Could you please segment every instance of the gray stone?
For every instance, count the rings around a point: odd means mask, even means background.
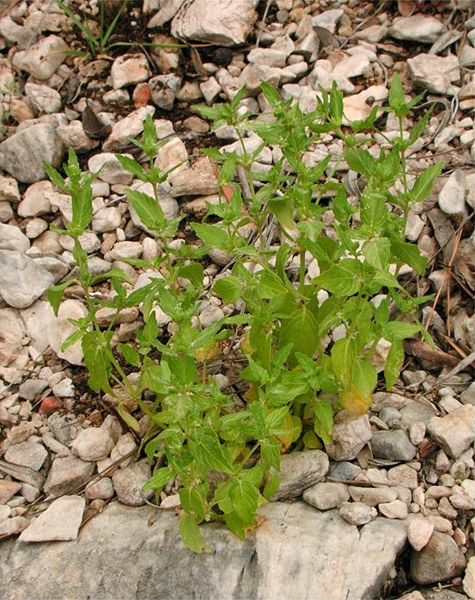
[[[22,489],[22,484],[17,482],[5,480],[0,480],[0,505],[6,504],[16,493]]]
[[[81,431],[74,440],[71,445],[73,451],[81,460],[93,462],[106,458],[110,453],[114,445],[114,441],[110,433],[107,429],[102,427],[98,428],[91,427]]]
[[[22,252],[26,252],[30,247],[30,241],[17,226],[0,223],[0,250],[9,250]]]
[[[459,575],[463,572],[466,564],[465,558],[463,554],[452,537],[444,533],[434,532],[426,546],[420,552],[412,551],[410,573],[412,579],[418,584],[423,585],[427,585],[443,581]]]
[[[70,323],[69,319],[79,319],[86,316],[87,310],[83,304],[77,300],[67,299],[62,302],[59,308],[57,318],[52,311],[48,315],[47,322],[43,322],[42,326],[47,328],[48,341],[50,346],[60,359],[62,358],[72,364],[81,365],[83,361],[83,353],[80,340],[65,350],[61,349],[63,342],[73,333],[78,329]]]
[[[296,498],[301,495],[304,490],[319,482],[326,474],[329,467],[329,463],[327,455],[323,452],[319,450],[312,450],[303,452],[296,452],[282,456],[281,461],[280,480],[280,485],[278,491],[273,495],[272,501]]]
[[[54,167],[59,167],[63,156],[64,150],[62,143],[56,133],[54,125],[39,123],[15,133],[0,144],[0,168],[8,172],[20,182],[25,183],[32,183],[45,178],[45,172],[43,168],[43,162],[51,163]]]
[[[418,478],[417,471],[411,467],[407,465],[400,465],[388,470],[388,479],[391,486],[400,486],[405,487],[412,490],[417,488],[418,484]]]
[[[213,553],[196,555],[185,548],[178,538],[178,515],[150,507],[132,508],[113,503],[100,514],[86,523],[76,543],[43,543],[26,545],[14,540],[6,540],[0,547],[0,574],[5,600],[17,600],[32,596],[50,600],[61,596],[76,600],[87,597],[109,600],[116,598],[204,598],[212,600],[288,598],[337,600],[377,597],[398,554],[403,548],[406,539],[405,528],[401,523],[380,519],[358,530],[338,517],[336,511],[321,513],[303,504],[270,503],[259,510],[264,523],[243,543],[218,524],[208,524],[200,528]],[[83,566],[71,573],[71,564]],[[142,560],[135,560],[139,552]],[[107,551],[103,550],[107,539]]]
[[[407,60],[407,64],[409,68],[409,72],[415,84],[422,87],[426,88],[431,92],[438,94],[454,93],[456,89],[452,86],[452,82],[458,81],[460,77],[459,62],[456,56],[450,54],[446,57],[441,57],[429,54],[420,54],[415,57]]]
[[[35,263],[32,259],[17,251],[7,250],[0,250],[0,263],[3,267],[0,271],[0,295],[8,305],[17,308],[24,308],[28,307],[46,291],[54,282],[53,276],[43,268]]]
[[[68,47],[62,38],[51,34],[50,36],[43,38],[25,51],[19,52],[14,56],[13,61],[15,66],[29,73],[35,78],[41,80],[49,79],[66,58]]]
[[[327,10],[312,18],[312,25],[315,26],[322,27],[333,33],[335,32],[337,24],[343,15],[344,13],[343,9],[340,8],[336,9]]]
[[[117,89],[142,82],[147,80],[151,74],[146,56],[143,54],[125,54],[114,61],[111,68],[111,75],[113,88]]]
[[[408,541],[414,550],[419,551],[426,546],[430,539],[434,530],[434,524],[422,516],[416,515],[409,520],[408,533]]]
[[[45,477],[36,471],[30,468],[13,464],[6,461],[0,460],[0,472],[4,474],[9,475],[13,478],[24,483],[27,483],[36,487],[42,489]]]
[[[64,541],[77,539],[85,506],[85,499],[79,496],[64,496],[52,502],[45,512],[41,513],[37,519],[32,521],[27,529],[23,531],[19,538],[20,542]]]
[[[94,473],[95,468],[95,464],[90,462],[85,462],[74,456],[68,456],[64,457],[57,457],[53,460],[51,468],[44,486],[45,493],[54,497],[58,497],[67,494],[74,493],[83,486],[85,486]]]
[[[119,162],[113,153],[107,152],[94,155],[88,160],[88,168],[91,173],[95,173],[99,172],[99,179],[110,184],[118,184],[129,185],[133,179],[133,175],[123,169]],[[132,156],[128,154],[123,155],[132,158]]]
[[[320,510],[326,510],[339,507],[343,502],[347,502],[350,498],[348,486],[341,483],[321,482],[312,486],[304,491],[303,496],[304,501]]]
[[[172,73],[159,75],[150,79],[149,84],[153,102],[160,108],[164,110],[172,110],[176,95],[180,87],[182,81],[181,77]]]
[[[367,415],[357,416],[346,410],[338,412],[335,418],[332,435],[332,440],[330,444],[326,445],[326,451],[331,459],[339,461],[345,461],[354,459],[365,445],[370,441],[372,436],[370,423]]]
[[[465,173],[460,169],[456,169],[451,174],[447,180],[439,194],[438,199],[439,206],[444,213],[449,214],[460,214],[464,212],[465,206],[465,194],[466,190],[465,179]]]
[[[189,195],[209,195],[217,193],[218,188],[216,175],[211,162],[206,156],[197,160],[189,167],[172,173],[169,178],[169,182],[171,186],[171,196],[175,198],[180,196]]]
[[[106,477],[97,480],[99,481],[94,481],[88,484],[85,489],[85,497],[91,500],[96,499],[101,499],[105,500],[109,499],[113,497],[115,493],[114,487],[110,478]]]
[[[17,44],[18,48],[25,49],[32,41],[34,37],[34,32],[27,27],[18,24],[9,16],[5,16],[0,21],[0,33],[6,40],[12,44]],[[2,10],[1,5],[0,10]]]
[[[5,520],[0,523],[0,537],[7,537],[19,534],[20,533],[27,528],[29,524],[29,520],[22,516],[15,516]]]
[[[387,503],[396,500],[397,496],[397,491],[392,488],[370,488],[354,486],[350,486],[349,491],[351,497],[354,501],[363,503],[369,506],[376,506],[381,503]]]
[[[105,141],[102,148],[104,152],[119,151],[127,148],[130,144],[130,139],[138,137],[143,132],[145,119],[149,116],[154,116],[155,108],[151,106],[142,106],[114,124],[109,136]]]
[[[145,504],[145,500],[153,496],[153,490],[144,491],[143,487],[151,476],[151,468],[145,459],[117,471],[112,476],[112,481],[118,498],[120,502],[129,506],[140,506]]]
[[[475,406],[475,382],[472,382],[468,388],[462,392],[461,396],[460,397],[460,401],[464,404],[470,404],[474,406]]]
[[[475,557],[471,557],[467,564],[467,565],[463,581],[463,588],[468,597],[473,600],[475,597]]]
[[[352,525],[359,526],[369,523],[377,518],[377,509],[360,502],[344,502],[339,510],[339,514],[344,520]]]
[[[225,0],[214,0],[213,5],[213,11],[209,10],[208,0],[192,0],[184,3],[173,18],[171,29],[172,36],[178,39],[190,40],[214,44],[222,46],[231,46],[244,43],[251,32],[257,16],[255,10],[256,4],[255,0],[233,0],[232,4]]]
[[[388,32],[391,36],[397,39],[411,41],[426,43],[433,43],[437,41],[444,28],[443,22],[431,16],[418,14],[407,17],[395,18]]]
[[[378,508],[381,514],[386,517],[392,519],[405,519],[408,514],[408,509],[406,503],[398,499],[387,503],[383,503],[379,504]]]
[[[62,102],[60,94],[55,90],[45,85],[39,85],[31,83],[25,83],[25,94],[30,104],[37,114],[42,114],[55,113],[60,111]]]
[[[412,460],[416,455],[417,450],[410,441],[406,432],[402,430],[391,430],[387,431],[382,431],[374,432],[372,437],[371,444],[374,457],[384,459],[406,461]]]
[[[104,207],[95,213],[91,224],[94,231],[98,233],[102,233],[112,231],[120,227],[122,219],[122,215],[118,207],[112,206],[108,207]]]
[[[73,120],[69,124],[58,126],[57,133],[66,148],[72,147],[78,152],[86,152],[91,150],[99,145],[99,141],[91,139],[85,132],[81,121],[77,120]]]
[[[467,404],[443,417],[433,417],[429,423],[428,429],[431,436],[444,450],[447,454],[454,458],[458,458],[475,440],[475,408],[472,404]]]
[[[21,443],[10,446],[5,453],[5,460],[14,464],[31,468],[37,472],[42,466],[48,454],[47,450],[39,443],[31,441],[26,441]]]

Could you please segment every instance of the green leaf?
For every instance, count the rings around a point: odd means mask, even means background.
[[[123,404],[119,403],[116,408],[117,412],[122,419],[131,429],[137,433],[141,432],[140,431],[140,426],[138,422],[125,408]]]
[[[353,171],[369,176],[374,175],[375,164],[375,160],[367,150],[361,148],[349,147],[344,152],[344,157],[349,166]]]
[[[280,484],[280,480],[279,476],[275,473],[269,472],[266,477],[266,482],[262,494],[267,499],[271,499],[274,494],[276,493],[279,488]],[[280,457],[279,459],[279,468],[280,466]]]
[[[266,462],[270,467],[272,467],[278,471],[280,470],[280,454],[279,445],[278,441],[274,438],[268,438],[261,443],[260,451],[262,460]],[[288,408],[284,407],[286,410],[288,413]]]
[[[288,344],[292,344],[293,352],[299,352],[308,356],[313,356],[318,347],[319,339],[318,325],[314,316],[306,306],[302,305],[301,308],[293,312],[290,317],[282,321],[280,336],[280,348]]]
[[[314,405],[314,411],[315,415],[314,422],[314,429],[316,434],[322,439],[325,444],[329,444],[331,441],[331,436],[333,425],[333,410],[331,404],[325,400],[317,400]]]
[[[111,371],[111,359],[112,353],[110,345],[102,332],[96,331],[91,331],[85,333],[82,339],[82,346],[84,357],[84,361],[89,374],[89,378],[88,383],[92,390],[96,392],[103,391],[114,396],[114,393],[110,386],[109,379]]]
[[[207,497],[209,490],[209,484],[202,484],[190,488],[186,487],[179,490],[180,501],[183,508],[186,512],[193,515],[200,520],[205,518],[207,510]]]
[[[70,347],[80,340],[81,340],[85,332],[85,331],[81,329],[74,332],[66,338],[63,342],[61,346],[61,351],[64,352]]]
[[[137,367],[141,367],[141,358],[139,352],[134,348],[127,344],[119,343],[118,346],[121,353],[127,362],[131,365]]]
[[[174,472],[167,466],[158,469],[154,472],[152,476],[143,487],[144,491],[150,490],[154,490],[159,493],[161,492],[163,488],[174,476]]]
[[[387,388],[390,391],[399,377],[404,360],[405,355],[402,341],[393,341],[387,357],[384,370],[384,374]]]
[[[48,300],[52,307],[54,312],[55,316],[58,316],[58,312],[64,292],[67,288],[76,283],[74,279],[61,284],[53,286],[48,289],[47,294]]]
[[[152,231],[160,231],[166,223],[165,217],[159,203],[153,198],[147,194],[138,190],[126,189],[125,193],[129,202],[136,212],[139,218],[145,226]]]
[[[283,407],[271,411],[265,418],[265,424],[267,429],[270,434],[275,433],[279,434],[279,430],[284,422],[286,418],[289,411],[288,407]]]
[[[203,268],[201,264],[195,262],[187,265],[183,265],[179,267],[178,272],[179,276],[189,280],[197,289],[202,289],[203,285]]]
[[[147,176],[142,166],[136,161],[132,158],[119,154],[114,155],[121,165],[123,169],[131,173],[141,180],[143,181],[147,181]]]
[[[378,270],[386,270],[389,262],[390,254],[390,241],[386,238],[378,238],[369,240],[363,245],[362,252],[368,264]]]
[[[359,278],[362,272],[362,267],[360,262],[355,259],[344,259],[313,280],[316,284],[332,293],[337,297],[348,297],[357,293],[361,287],[361,282]]]
[[[387,219],[387,211],[385,199],[383,194],[363,192],[360,200],[361,204],[361,219],[362,223],[370,228],[372,233],[379,233],[382,229]]]
[[[43,162],[43,168],[47,175],[54,185],[64,192],[67,191],[67,187],[65,179],[59,174],[57,170],[53,168],[49,163]]]
[[[235,468],[231,461],[226,448],[220,444],[219,440],[215,432],[211,428],[204,427],[197,430],[191,434],[188,444],[191,452],[196,461],[206,467],[223,473],[232,474],[235,472]]]
[[[364,396],[370,396],[373,392],[377,383],[377,373],[373,365],[365,358],[363,358],[355,364],[353,375],[353,380],[354,384],[360,393]]]
[[[422,256],[418,247],[414,244],[403,242],[393,239],[391,239],[391,252],[398,260],[398,262],[406,263],[416,271],[419,275],[423,275],[425,272],[427,264],[427,258]]]
[[[89,186],[81,188],[78,192],[72,194],[72,219],[67,228],[72,232],[80,235],[88,227],[92,220],[93,212],[92,197],[93,199],[92,188]]]
[[[335,343],[331,351],[331,364],[334,373],[344,387],[348,389],[350,388],[353,381],[353,374],[357,356],[356,343],[354,339],[344,338]]]
[[[412,337],[416,334],[420,333],[421,329],[420,325],[408,323],[400,321],[390,321],[385,327],[384,331],[384,335],[391,341],[400,341]]]
[[[229,234],[219,225],[213,225],[202,223],[192,223],[192,227],[200,239],[207,244],[215,248],[226,250],[229,248]]]
[[[257,510],[259,497],[259,492],[257,488],[248,482],[242,481],[237,481],[230,491],[230,496],[233,507],[239,518],[247,525],[252,525],[255,519],[255,514]]]
[[[185,513],[181,516],[179,524],[179,531],[181,538],[186,546],[197,553],[201,553],[206,550],[207,547],[205,543],[195,519],[190,515]]]
[[[426,199],[432,189],[435,180],[440,174],[444,166],[443,161],[429,167],[418,176],[411,192],[411,200],[414,202],[420,202]]]
[[[333,81],[332,88],[330,95],[330,109],[331,119],[332,125],[336,127],[340,127],[342,123],[343,117],[343,93],[339,89],[336,81]]]
[[[216,281],[212,288],[212,292],[215,294],[227,303],[232,303],[241,298],[242,294],[242,286],[241,282],[237,277],[233,276],[230,276],[223,278]]]
[[[389,105],[396,113],[399,117],[399,110],[406,106],[404,91],[401,81],[397,72],[394,73],[389,93]],[[402,113],[401,116],[405,116]]]

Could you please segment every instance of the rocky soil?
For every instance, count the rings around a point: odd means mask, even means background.
[[[108,45],[92,61],[82,34],[53,0],[0,0],[0,502],[0,549],[4,598],[106,597],[215,598],[339,598],[475,599],[475,382],[474,247],[475,171],[475,17],[471,0],[407,0],[376,2],[341,0],[131,0]],[[77,151],[84,169],[101,173],[95,184],[93,231],[82,236],[91,271],[100,274],[115,266],[124,269],[138,289],[148,275],[123,260],[158,256],[160,247],[125,201],[124,187],[142,185],[120,167],[114,152],[133,153],[130,138],[140,138],[146,116],[153,115],[159,136],[169,138],[156,160],[165,169],[187,160],[161,188],[160,202],[167,217],[187,212],[180,238],[190,236],[189,220],[202,218],[208,202],[217,202],[217,178],[207,159],[199,158],[200,147],[233,144],[234,136],[225,126],[215,131],[190,106],[231,100],[244,83],[249,91],[241,106],[259,112],[266,109],[258,84],[267,80],[307,112],[314,108],[319,85],[328,90],[335,80],[344,93],[345,113],[349,119],[365,119],[374,104],[386,100],[391,77],[397,71],[408,95],[427,90],[424,106],[436,103],[426,132],[413,149],[408,163],[413,175],[438,160],[446,163],[430,199],[410,211],[406,234],[430,260],[427,276],[418,279],[414,294],[436,293],[435,300],[421,308],[421,318],[437,342],[435,350],[415,339],[406,344],[407,361],[394,393],[379,390],[367,416],[338,415],[331,444],[324,450],[284,456],[281,489],[261,514],[265,523],[243,544],[218,527],[206,532],[228,577],[220,578],[210,558],[191,558],[176,537],[177,493],[173,486],[166,487],[159,509],[144,505],[152,500],[141,491],[152,470],[138,451],[141,439],[118,418],[110,402],[88,391],[79,345],[61,351],[62,342],[74,329],[68,320],[81,318],[87,313],[77,288],[69,288],[56,318],[45,297],[48,287],[71,276],[72,240],[49,229],[71,219],[71,202],[44,176],[43,160],[60,168],[70,146]],[[115,327],[114,342],[131,340],[142,321],[139,309],[124,310]],[[224,316],[219,299],[210,294],[204,298],[200,318],[204,327]],[[150,578],[143,579],[144,569],[134,567],[125,579],[116,565],[130,565],[142,546],[158,556],[155,566],[143,550]],[[342,150],[330,134],[307,157],[314,162]],[[78,16],[85,10],[93,22],[99,18],[98,0],[67,1]],[[222,256],[211,253],[205,271],[210,282],[223,266]],[[343,163],[338,174],[351,191],[355,176]],[[384,116],[380,126],[387,136],[396,135],[396,122]],[[95,556],[87,583],[78,576],[88,556]],[[108,24],[120,8],[120,0],[106,0]],[[272,152],[257,157],[263,171],[275,158]],[[145,43],[185,43],[183,48],[156,48]],[[62,588],[50,585],[67,568]],[[157,570],[161,564],[170,586],[164,587]],[[384,142],[383,136],[374,136],[375,153]],[[112,291],[103,287],[96,291],[106,298]],[[229,372],[217,374],[225,387]],[[103,308],[104,325],[112,317]],[[143,540],[137,550],[129,540]],[[163,332],[170,325],[163,314]]]

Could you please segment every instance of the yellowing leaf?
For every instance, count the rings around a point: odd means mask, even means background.
[[[372,394],[367,395],[363,395],[360,391],[355,388],[351,388],[353,389],[345,391],[340,394],[340,398],[345,408],[351,412],[356,415],[363,415],[367,413],[370,406],[372,402],[373,398]]]
[[[281,427],[286,433],[278,436],[276,436],[281,444],[281,452],[285,452],[293,442],[293,430],[294,426],[291,413],[288,413]]]
[[[219,345],[217,342],[211,342],[198,349],[194,353],[194,357],[197,361],[202,363],[216,359],[221,353]]]

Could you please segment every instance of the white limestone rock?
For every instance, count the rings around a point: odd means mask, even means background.
[[[25,542],[64,541],[77,539],[82,519],[85,506],[85,499],[79,496],[64,496],[53,501],[46,511],[40,514],[38,518],[31,522],[30,526],[21,533],[19,540]]]

